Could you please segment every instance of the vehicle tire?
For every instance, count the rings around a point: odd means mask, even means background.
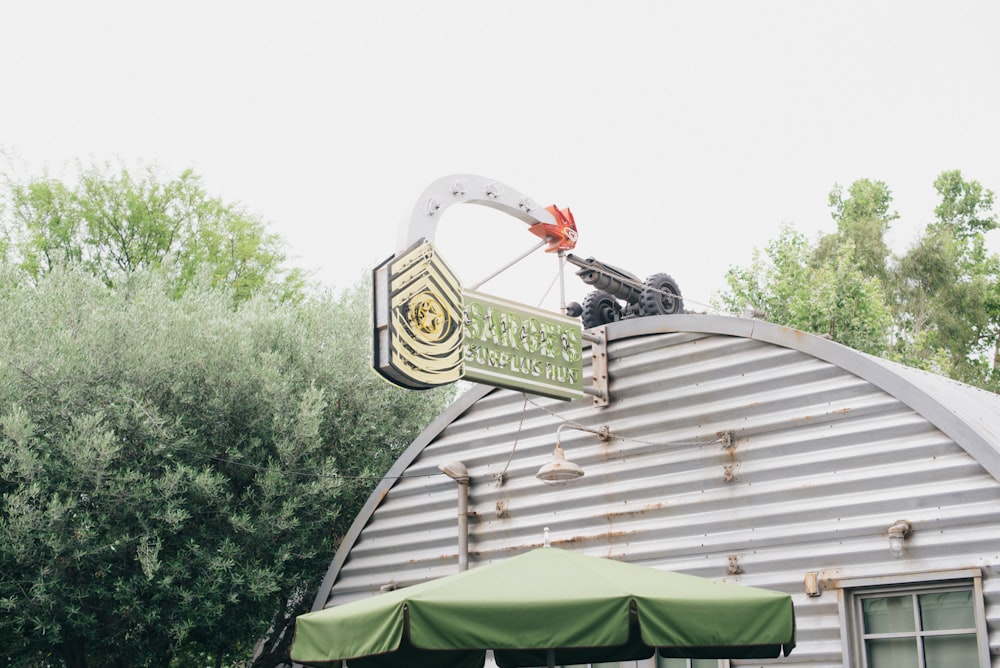
[[[664,315],[683,313],[684,307],[679,287],[672,277],[664,273],[658,273],[647,278],[644,282],[645,288],[641,293],[639,303],[641,316]]]
[[[619,320],[621,316],[621,306],[614,296],[605,291],[597,290],[589,293],[585,296],[582,305],[581,323],[584,329],[600,326]]]

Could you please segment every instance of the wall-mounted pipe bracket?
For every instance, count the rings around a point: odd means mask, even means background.
[[[745,573],[745,572],[742,566],[738,555],[729,555],[727,558],[727,575],[740,575]]]

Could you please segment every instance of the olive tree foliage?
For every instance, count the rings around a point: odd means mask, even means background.
[[[943,172],[933,183],[941,201],[921,235],[903,255],[893,255],[884,236],[898,216],[891,208],[892,194],[884,182],[860,179],[845,192],[837,186],[828,198],[837,230],[813,243],[787,225],[746,268],[732,267],[727,274],[728,290],[719,296],[722,306],[732,311],[754,310],[767,320],[828,336],[856,349],[997,391],[1000,387],[997,363],[1000,328],[1000,260],[986,250],[985,235],[997,227],[993,193],[955,170]]]
[[[49,269],[34,283],[19,280],[19,269],[0,270],[0,574],[0,630],[5,666],[132,666],[231,665],[255,655],[258,667],[287,661],[293,617],[309,608],[335,549],[364,500],[398,454],[449,400],[449,391],[412,393],[389,386],[370,370],[369,292],[363,284],[340,296],[316,295],[282,303],[261,295],[233,304],[234,287],[215,286],[208,277],[196,278],[179,297],[170,276],[138,268],[108,285],[83,263]]]
[[[82,266],[110,286],[137,270],[159,268],[169,276],[178,295],[192,282],[197,271],[207,271],[214,282],[232,287],[237,301],[268,288],[283,298],[297,293],[302,286],[302,272],[284,267],[285,256],[279,236],[268,232],[263,221],[238,206],[227,204],[207,194],[199,176],[188,170],[171,179],[152,166],[130,170],[122,165],[78,165],[76,178],[63,180],[47,176],[19,178],[8,172],[0,182],[0,257],[7,256],[29,280],[36,281],[56,267],[67,265]]]

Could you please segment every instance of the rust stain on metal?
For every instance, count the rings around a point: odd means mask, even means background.
[[[609,532],[593,535],[585,535],[575,536],[565,539],[551,541],[551,545],[568,544],[574,544],[593,541],[610,541],[616,538],[620,538],[627,535],[630,532],[622,531]]]
[[[662,502],[653,503],[647,504],[638,509],[623,511],[612,511],[605,514],[605,517],[609,520],[613,520],[617,518],[626,518],[639,516],[649,512],[659,510],[663,508],[665,504]]]
[[[432,561],[446,561],[450,560],[452,561],[457,560],[458,556],[457,551],[456,553],[446,554],[440,554],[430,559]],[[409,559],[407,563],[414,564],[418,564],[429,560],[421,557],[420,559]]]
[[[490,550],[470,550],[470,557],[484,557],[488,558],[492,555],[506,554],[513,552],[523,552],[538,548],[543,547],[544,542],[534,542],[521,545],[512,545]]]
[[[852,411],[852,407],[845,407],[843,408],[835,409],[828,412],[822,415],[818,416],[808,415],[804,415],[801,419],[805,421],[809,421],[814,420],[818,418],[848,414]]]
[[[550,546],[579,544],[594,541],[606,541],[610,542],[625,537],[631,533],[638,533],[635,531],[611,531],[592,535],[580,535],[562,539],[550,539]],[[490,550],[470,550],[470,557],[489,559],[493,555],[526,552],[543,546],[544,542],[534,542],[523,544],[506,546]],[[450,555],[453,560],[455,555]]]

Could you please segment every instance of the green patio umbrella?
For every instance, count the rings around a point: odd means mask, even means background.
[[[697,658],[774,658],[795,648],[795,624],[791,596],[780,592],[729,584],[546,547],[478,568],[298,617],[291,659],[307,665],[331,665],[346,659],[351,668],[439,667],[483,667],[486,649],[491,649],[500,668],[643,659],[658,651],[662,656]]]

